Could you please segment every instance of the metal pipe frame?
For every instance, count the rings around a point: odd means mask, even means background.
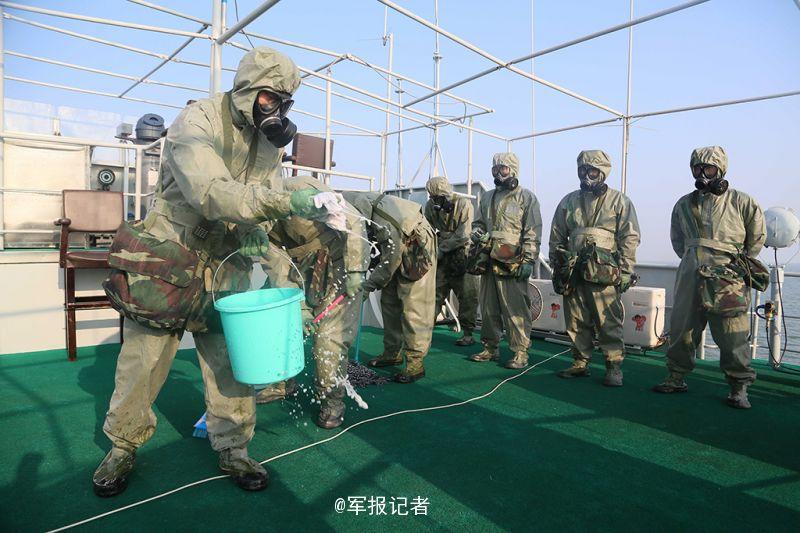
[[[140,5],[151,9],[169,14],[188,20],[200,23],[210,27],[211,23],[209,21],[205,21],[199,18],[179,12],[175,10],[142,0],[127,0],[128,2]]]
[[[497,64],[497,66],[469,79],[471,81],[488,73],[504,68],[531,80],[549,87],[557,91],[618,116],[623,116],[623,113],[572,91],[536,76],[514,66],[510,63],[502,60],[492,55],[469,42],[456,36],[408,10],[388,0],[376,0],[439,34]],[[438,89],[426,96],[415,99],[403,106],[407,109],[413,105],[452,88],[450,85],[442,89]]]
[[[3,80],[15,81],[17,82],[58,89],[113,98],[148,104],[177,109],[183,109],[184,106],[163,103],[155,101],[125,96],[121,97],[114,93],[110,93],[57,84],[56,84],[12,76],[5,76]]]
[[[482,71],[460,81],[451,84],[438,91],[448,91],[505,67],[510,69],[515,64],[520,63],[538,57],[611,33],[680,11],[710,1],[708,0],[693,0],[693,1],[649,15],[590,34],[586,36],[568,41],[560,44],[513,60],[504,64]],[[412,105],[435,96],[436,92],[432,92],[406,105]],[[385,5],[387,5],[386,0],[377,0]],[[615,111],[614,114],[622,115]]]
[[[535,132],[521,136],[511,138],[510,141],[515,141],[558,133],[562,132],[605,124],[613,123],[622,119],[619,117],[571,126],[564,127],[540,132]]]
[[[323,169],[287,163],[281,165],[285,168],[328,174],[373,182],[375,178],[367,175],[329,169]]]
[[[675,108],[651,112],[634,114],[629,117],[632,119],[642,118],[660,115],[677,113],[696,110],[740,104],[773,99],[795,96],[800,95],[800,90],[794,90],[792,91],[768,95],[731,100],[714,103]]]
[[[75,20],[119,27],[181,36],[210,39],[208,35],[182,30],[140,24],[75,14],[71,13],[29,6],[0,0],[0,6],[12,9]]]
[[[281,0],[266,0],[249,14],[241,18],[238,23],[229,28],[216,39],[216,44],[223,44],[256,19],[279,2]]]
[[[380,137],[382,134],[378,132],[345,122],[331,119],[331,123],[343,126],[363,132],[360,135]],[[292,108],[292,112],[322,120],[325,121],[325,116],[316,114],[293,107]],[[345,133],[332,133],[335,134],[342,135]]]
[[[420,125],[396,130],[386,133],[387,136],[403,133],[419,129],[426,128],[432,128],[437,125],[446,124],[440,120],[436,122],[423,123]],[[457,120],[471,119],[477,116],[483,115],[489,113],[488,111],[478,111],[478,112],[463,116],[464,117],[458,117]]]
[[[621,186],[620,190],[624,195],[627,191],[627,172],[630,134],[630,121],[632,86],[632,65],[633,43],[633,26],[628,26],[628,40],[627,73],[626,110],[623,120],[622,145],[621,178]],[[629,20],[632,21],[634,16],[634,0],[629,0]]]
[[[6,49],[5,54],[30,60],[60,66],[77,70],[99,74],[122,79],[132,80],[137,82],[133,86],[117,97],[122,97],[131,89],[140,83],[143,83],[193,91],[206,92],[202,89],[174,83],[145,79],[147,76],[140,78],[133,76],[95,68],[78,65],[60,61],[26,54]]]

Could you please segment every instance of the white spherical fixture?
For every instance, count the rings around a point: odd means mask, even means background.
[[[782,207],[772,207],[765,212],[766,232],[767,233],[765,246],[773,248],[784,248],[790,246],[797,240],[800,235],[800,220],[797,216],[791,209]]]

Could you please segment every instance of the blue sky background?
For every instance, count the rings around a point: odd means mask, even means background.
[[[792,0],[715,0],[634,28],[633,113],[789,91],[800,89],[800,11]],[[638,260],[675,263],[668,239],[668,219],[675,200],[693,188],[687,160],[693,147],[719,143],[729,152],[731,185],[754,195],[765,208],[778,204],[800,210],[798,170],[794,157],[800,137],[800,97],[642,119],[631,130],[628,193],[636,205],[644,237]],[[250,27],[254,31],[341,52],[348,52],[385,67],[388,51],[382,44],[384,6],[370,0],[283,0]],[[535,74],[617,109],[625,110],[627,29],[537,59]],[[531,52],[531,1],[499,1],[439,0],[440,25],[501,59],[512,59]],[[553,210],[562,196],[577,186],[575,158],[581,149],[603,149],[610,154],[614,167],[608,183],[618,188],[621,153],[621,126],[614,124],[541,137],[536,142],[536,192],[542,205],[546,242]],[[136,76],[145,74],[159,59],[79,40],[11,21],[4,21],[6,49]],[[537,50],[628,20],[629,0],[579,1],[535,1],[535,46]],[[511,137],[531,132],[531,82],[504,70],[456,89],[454,93],[494,108],[496,113],[476,118],[474,126]],[[115,121],[117,114],[130,119],[147,112],[158,112],[170,123],[178,110],[6,81],[6,98],[48,104],[28,111],[41,115],[58,112],[60,106],[100,111],[92,117]],[[394,70],[432,84],[434,33],[390,9],[389,30],[395,34]],[[34,0],[21,3],[94,16],[195,31],[199,24],[120,0],[89,2]],[[100,25],[7,9],[13,15],[166,54],[186,38]],[[103,91],[121,93],[131,82],[5,56],[5,74]],[[611,117],[607,113],[542,86],[536,86],[536,129],[540,131]],[[378,176],[380,156],[378,138],[337,137],[334,158],[339,170]],[[441,37],[443,86],[489,67],[492,63]],[[450,180],[461,183],[466,177],[467,133],[448,126],[441,129],[440,140]],[[334,67],[334,77],[384,96],[387,82],[371,69],[345,62]],[[334,98],[333,118],[381,131],[385,120],[382,113]],[[404,135],[404,178],[409,181],[430,147],[431,133],[423,129]],[[504,142],[474,135],[474,177],[490,185],[491,155],[506,148]],[[208,71],[191,65],[169,64],[152,78],[207,89]],[[129,95],[178,105],[203,94],[142,84]],[[153,0],[167,7],[209,20],[211,0]],[[295,97],[298,108],[324,115],[324,94],[302,87]],[[291,55],[299,65],[315,69],[330,60],[327,56],[274,44],[270,45]],[[517,141],[512,148],[521,158],[521,181],[529,188],[532,182],[531,141]],[[679,4],[679,0],[636,0],[636,17]],[[179,57],[208,63],[209,42],[196,40]],[[398,2],[431,22],[434,16],[432,0]],[[324,131],[324,122],[293,114],[302,131]],[[228,46],[223,51],[223,65],[235,68],[243,52]],[[389,178],[396,179],[397,147],[393,137],[389,146]],[[462,114],[463,106],[443,97],[442,113]],[[261,1],[239,0],[239,15],[249,13]],[[64,122],[64,133],[92,131]],[[426,89],[405,85],[410,95],[423,95]],[[235,23],[234,4],[229,0],[228,25]],[[428,175],[427,163],[414,184],[423,184]],[[231,86],[232,74],[223,75],[223,90]],[[432,100],[417,107],[432,113]],[[530,62],[518,66],[530,70]]]

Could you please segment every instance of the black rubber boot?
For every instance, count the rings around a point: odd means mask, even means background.
[[[94,473],[93,478],[93,489],[95,494],[100,497],[111,497],[120,494],[126,490],[128,477],[134,467],[135,461],[135,451],[128,451],[114,446],[107,454]]]
[[[666,394],[679,393],[688,392],[688,387],[683,378],[683,374],[676,372],[670,372],[667,378],[661,383],[651,388],[654,392]]]
[[[229,475],[237,485],[244,490],[251,491],[259,491],[264,489],[268,486],[269,478],[268,472],[257,462],[249,457],[246,448],[229,448],[220,452],[219,459],[219,467],[221,471]]]
[[[323,429],[334,429],[338,427],[343,423],[345,410],[345,405],[342,399],[324,399],[322,403],[320,411],[316,420],[316,425]]]
[[[462,337],[460,339],[456,340],[454,344],[461,347],[471,346],[475,344],[475,340],[473,336],[471,331],[467,331],[465,330]]]
[[[750,409],[751,405],[748,398],[747,391],[748,385],[741,383],[731,383],[731,390],[726,400],[726,403],[733,408],[742,409]]]

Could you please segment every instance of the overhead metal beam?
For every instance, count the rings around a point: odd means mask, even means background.
[[[279,2],[281,0],[267,0],[260,5],[250,13],[242,18],[234,25],[227,30],[215,40],[217,44],[223,44],[229,39]]]
[[[576,125],[564,127],[556,129],[539,132],[535,132],[517,137],[510,138],[509,141],[515,141],[549,135],[552,134],[567,131],[584,128],[616,122],[622,119],[618,117],[609,119]]]
[[[211,25],[210,21],[206,21],[202,19],[186,14],[177,11],[166,7],[142,0],[126,0],[129,2],[136,4],[179,17],[184,19],[189,20],[210,26]]]
[[[439,121],[437,122],[432,122],[426,123],[419,125],[400,129],[392,131],[386,133],[387,136],[404,133],[415,130],[425,128],[431,128],[437,125],[442,125],[446,123]],[[473,117],[483,115],[489,113],[486,111],[479,111],[474,113],[457,118],[457,120],[463,120],[470,119],[470,126]],[[408,118],[404,116],[403,118]]]
[[[471,78],[467,82],[487,74],[505,68],[517,74],[598,108],[618,116],[623,116],[623,113],[612,108],[583,96],[575,92],[538,77],[492,55],[469,42],[447,31],[406,9],[388,0],[376,0],[381,3],[425,26],[439,34],[497,64],[497,66]],[[407,109],[411,106],[453,88],[449,86],[444,88],[438,89],[428,95],[418,98],[406,103],[403,107]]]
[[[421,97],[407,104],[412,105],[428,99],[434,96],[439,92],[448,91],[503,68],[509,68],[516,64],[538,57],[605,35],[683,10],[709,1],[711,0],[694,0],[683,4],[620,24],[593,33],[586,36],[575,39],[517,58],[502,65],[487,69]],[[386,0],[377,0],[387,5]]]
[[[667,114],[671,114],[689,111],[734,105],[753,102],[774,99],[796,96],[800,95],[800,90],[793,91],[762,96],[731,100],[721,102],[683,107],[643,113],[634,114],[629,117],[632,119],[641,118]]]
[[[5,54],[30,60],[64,67],[82,71],[88,72],[129,80],[137,80],[137,77],[105,70],[93,68],[46,58],[45,58],[8,50],[6,50]],[[187,90],[194,91],[204,91],[203,89],[169,82],[163,82],[147,79],[149,80],[140,80],[144,83]],[[124,96],[124,93],[118,97]]]
[[[148,83],[149,77],[165,65],[167,64],[192,42],[195,40],[195,37],[189,37],[186,41],[172,52],[168,57],[164,59],[156,66],[143,76],[141,77],[133,84],[120,94],[120,97],[124,96],[141,83]],[[198,33],[201,33],[208,28],[208,24],[204,24],[198,29]]]
[[[5,76],[5,80],[13,81],[40,86],[65,90],[82,93],[121,99],[125,100],[177,109],[183,109],[184,105],[175,105],[149,100],[130,97],[119,97],[117,94],[91,90],[75,87],[34,80],[12,76]]]
[[[64,18],[100,24],[161,33],[191,37],[200,37],[210,39],[208,35],[182,30],[140,24],[88,16],[74,14],[72,13],[40,8],[4,1],[0,1],[0,5],[7,8]]]

